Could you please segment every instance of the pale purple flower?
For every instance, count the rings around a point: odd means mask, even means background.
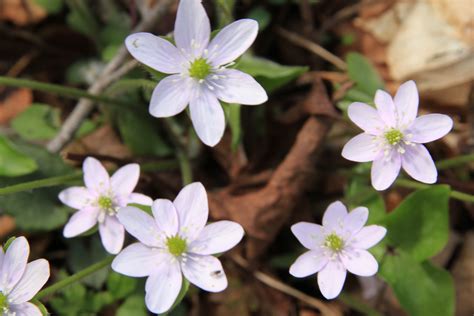
[[[446,115],[438,114],[430,114],[417,117],[419,98],[415,81],[408,81],[400,86],[393,100],[389,94],[379,89],[375,96],[376,109],[364,103],[356,102],[351,104],[348,109],[348,114],[351,120],[364,131],[350,140],[343,148],[342,156],[350,161],[365,162],[373,161],[371,173],[372,186],[377,190],[385,190],[394,182],[402,167],[411,177],[419,181],[431,184],[437,181],[437,170],[431,156],[423,143],[431,142],[444,136],[452,129],[453,123],[452,119]]]
[[[227,288],[227,279],[220,261],[212,255],[224,252],[230,249],[240,242],[244,234],[243,228],[237,223],[230,221],[219,221],[206,225],[208,218],[208,204],[206,191],[202,184],[197,182],[184,187],[173,202],[163,199],[156,199],[152,206],[153,217],[141,210],[133,207],[127,207],[120,210],[118,217],[129,233],[140,241],[127,247],[113,260],[112,267],[116,272],[133,277],[148,277],[145,288],[146,294],[145,301],[149,310],[155,313],[163,313],[170,309],[179,294],[182,284],[182,274],[191,283],[204,290],[211,292],[219,292]]]
[[[142,194],[133,192],[139,180],[140,168],[138,164],[129,164],[124,166],[119,169],[110,177],[107,171],[97,159],[91,157],[87,157],[83,164],[84,179],[85,187],[72,187],[64,190],[58,195],[61,202],[72,208],[79,210],[70,218],[64,229],[63,234],[66,238],[76,237],[92,228],[98,223],[100,236],[105,249],[112,254],[116,254],[122,249],[125,235],[124,227],[119,221],[116,216],[119,208],[126,206],[131,203],[146,205],[152,205],[152,199]]]
[[[39,291],[49,279],[50,271],[48,260],[40,259],[27,263],[29,255],[29,245],[25,237],[17,237],[10,245],[6,251],[0,246],[0,315],[9,316],[41,316],[42,314],[38,307],[29,302]]]
[[[305,248],[310,250],[299,257],[290,267],[290,274],[296,277],[301,278],[317,273],[318,284],[322,294],[328,299],[335,298],[341,291],[348,271],[359,276],[372,276],[378,271],[378,264],[375,258],[366,250],[379,242],[386,235],[386,228],[375,225],[364,226],[368,217],[368,209],[364,207],[358,207],[348,213],[346,207],[339,200],[329,205],[323,217],[323,225],[304,222],[300,222],[290,227],[293,233]]]
[[[258,23],[250,19],[242,19],[234,22],[225,27],[211,40],[211,32],[209,19],[200,0],[181,0],[178,9],[174,33],[175,46],[166,40],[148,33],[136,33],[128,36],[125,42],[129,52],[136,59],[146,65],[163,73],[170,75],[159,82],[152,94],[149,111],[154,117],[171,117],[181,112],[190,104],[190,116],[198,136],[207,146],[214,146],[220,141],[225,129],[225,121],[224,112],[219,101],[248,105],[255,105],[263,103],[267,100],[267,95],[264,89],[249,75],[237,70],[227,68],[252,45],[258,33]]]

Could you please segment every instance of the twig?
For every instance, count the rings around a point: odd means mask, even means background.
[[[319,56],[325,60],[332,64],[339,69],[344,71],[347,69],[347,65],[344,61],[327,50],[321,46],[303,37],[298,34],[294,33],[279,27],[277,27],[276,30],[277,34],[278,34],[292,43],[305,49]]]
[[[94,108],[94,104],[91,100],[81,99],[78,103],[73,111],[64,123],[55,138],[48,143],[47,148],[50,152],[58,152],[70,141],[82,122]],[[88,92],[91,94],[97,94],[101,92],[111,83],[129,70],[130,65],[126,64],[120,67],[123,63],[127,56],[127,50],[123,44],[116,56],[109,62],[95,83],[89,88]],[[154,6],[150,12],[132,32],[138,32],[146,30],[152,27],[153,23],[167,12],[168,8],[174,0],[162,0]]]

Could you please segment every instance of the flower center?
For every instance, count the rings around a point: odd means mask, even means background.
[[[344,243],[342,239],[337,235],[333,233],[327,236],[326,237],[325,242],[325,246],[336,252],[337,252],[343,249]]]
[[[106,196],[101,196],[100,198],[99,196],[98,202],[99,206],[104,210],[109,210],[113,208],[113,202],[111,198]]]
[[[0,293],[0,313],[6,313],[8,310],[9,306],[7,296],[5,296],[1,291]]]
[[[384,133],[385,138],[390,145],[397,145],[403,138],[403,133],[396,129],[393,129],[393,128]]]
[[[200,58],[193,61],[189,69],[189,72],[190,76],[196,79],[201,80],[205,79],[211,72],[211,67],[207,62],[207,60],[203,58]]]
[[[180,236],[176,235],[177,236],[169,237],[166,242],[168,249],[169,252],[176,257],[178,257],[182,255],[187,249],[187,245],[186,240],[181,238]]]

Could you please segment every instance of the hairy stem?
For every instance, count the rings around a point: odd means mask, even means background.
[[[468,154],[466,155],[458,156],[450,159],[442,160],[435,164],[438,170],[442,170],[464,165],[470,162],[474,162],[474,154]]]
[[[64,184],[68,183],[72,181],[79,180],[82,178],[82,172],[77,172],[66,175],[37,180],[17,184],[1,188],[0,189],[0,195],[4,195],[41,188],[55,186]]]
[[[410,180],[406,179],[398,179],[395,181],[395,185],[402,187],[414,189],[421,189],[428,188],[432,185],[426,184],[425,184]],[[464,193],[459,191],[451,190],[450,195],[451,198],[471,203],[474,203],[474,195],[468,194],[469,193]]]

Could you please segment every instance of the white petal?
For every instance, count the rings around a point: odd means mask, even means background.
[[[32,299],[38,292],[42,288],[49,278],[50,274],[50,269],[48,261],[44,259],[38,259],[27,264],[25,272],[20,280],[8,296],[12,303],[17,304],[23,303],[28,301]]]
[[[409,132],[413,136],[409,140],[416,143],[425,143],[433,141],[438,139],[444,136],[452,130],[453,124],[453,120],[449,116],[441,114],[428,114],[416,118],[412,126],[410,127]]]
[[[323,216],[322,223],[324,227],[330,229],[338,231],[342,228],[343,222],[347,215],[347,208],[341,201],[337,201],[330,204],[326,210]]]
[[[65,225],[63,233],[64,237],[69,238],[77,236],[85,232],[94,227],[97,222],[97,220],[99,213],[99,209],[96,207],[88,207],[78,211],[72,215],[67,224]]]
[[[28,302],[24,302],[26,303],[16,304],[11,304],[9,308],[12,315],[19,316],[42,316],[42,314],[39,308],[33,304]]]
[[[340,293],[344,284],[346,276],[346,270],[342,264],[338,261],[329,261],[326,265],[318,274],[318,284],[321,292],[326,299],[332,299],[338,296]]]
[[[268,99],[266,92],[260,84],[251,76],[238,70],[232,69],[219,70],[216,75],[211,75],[207,80],[209,80],[210,84],[213,88],[212,92],[222,101],[229,103],[234,103],[246,105],[257,105],[266,102]]]
[[[345,230],[349,231],[353,234],[354,234],[360,231],[360,230],[364,225],[367,221],[369,212],[367,208],[365,207],[358,207],[353,210],[349,212],[347,216],[345,217],[343,226]]]
[[[182,284],[182,276],[178,262],[176,260],[173,264],[169,263],[160,265],[158,270],[147,279],[146,284],[146,294],[145,301],[148,309],[154,313],[160,314],[169,310],[175,301],[180,291]]]
[[[362,249],[356,249],[349,252],[343,253],[340,257],[344,265],[348,271],[354,274],[361,276],[372,276],[377,272],[378,268],[378,264],[374,257],[367,251]]]
[[[395,96],[394,101],[398,115],[398,126],[407,126],[411,124],[415,120],[418,110],[419,97],[418,92],[416,85],[414,81],[408,81],[401,85],[398,90]]]
[[[163,245],[163,240],[164,236],[161,234],[159,229],[153,217],[149,215],[145,212],[135,207],[128,206],[120,209],[117,215],[117,217],[122,225],[125,227],[126,231],[141,242],[148,246],[153,247],[159,247]]]
[[[224,252],[232,248],[240,242],[244,234],[244,230],[240,224],[230,221],[219,221],[205,226],[199,235],[199,237],[189,245],[189,252],[190,252],[202,255],[210,255]]]
[[[208,202],[206,190],[200,182],[194,182],[184,187],[179,193],[173,203],[177,211],[180,226],[179,229],[182,236],[187,237],[189,243],[190,242],[194,241],[199,235],[206,224],[208,217]]]
[[[137,193],[132,193],[128,196],[128,200],[127,204],[133,203],[142,205],[151,206],[153,202],[153,200],[149,197],[143,194]]]
[[[378,135],[382,133],[385,127],[385,125],[383,121],[375,108],[364,103],[358,102],[354,102],[349,105],[348,110],[348,116],[355,124],[366,132],[374,135]]]
[[[350,243],[351,246],[355,248],[368,249],[375,245],[383,239],[386,234],[387,230],[386,228],[381,226],[375,225],[368,225],[370,226],[363,227],[353,238]]]
[[[72,187],[59,192],[59,198],[62,203],[70,207],[75,209],[79,209],[83,208],[91,203],[92,197],[87,188],[83,187]]]
[[[1,268],[0,279],[0,288],[2,292],[8,294],[16,285],[19,281],[23,275],[25,271],[29,254],[29,245],[25,237],[18,237],[12,242],[6,251],[3,260],[3,264]]]
[[[193,125],[199,138],[208,146],[215,146],[221,139],[224,133],[225,127],[225,116],[222,107],[217,99],[213,94],[203,88],[198,97],[190,101],[190,112]]]
[[[437,170],[432,158],[430,154],[427,149],[423,145],[419,144],[415,144],[414,146],[406,146],[406,152],[402,156],[402,164],[403,168],[410,176],[419,181],[425,183],[431,184],[437,182]]]
[[[323,228],[321,225],[305,222],[300,222],[291,226],[291,230],[295,236],[302,245],[308,249],[318,249],[321,245],[324,240],[324,235]]]
[[[374,140],[374,136],[370,135],[366,133],[361,133],[348,141],[345,145],[342,151],[342,156],[347,159],[352,161],[361,162],[366,162],[373,161],[376,157],[380,155],[380,149],[378,145]]]
[[[112,189],[114,194],[121,195],[128,195],[132,193],[136,186],[138,182],[140,173],[140,168],[138,164],[128,164],[118,169],[112,176],[110,181]]]
[[[154,90],[150,102],[149,111],[152,116],[159,117],[171,117],[183,111],[189,103],[191,95],[194,89],[194,80],[188,78],[184,78],[179,75],[171,75],[166,77],[160,81]]]
[[[102,243],[107,251],[111,254],[115,254],[119,253],[123,246],[125,235],[125,231],[124,227],[115,216],[106,216],[105,221],[101,224],[99,224],[99,231]]]
[[[174,32],[174,38],[178,48],[184,50],[186,58],[191,59],[194,57],[199,58],[204,50],[206,49],[209,42],[210,34],[210,24],[209,19],[201,2],[201,0],[181,0],[178,8]]]
[[[121,251],[113,261],[112,264],[112,269],[117,272],[132,277],[143,277],[148,276],[156,272],[160,265],[161,264],[170,262],[172,258],[168,253],[158,248],[152,248],[140,243],[133,243]]]
[[[224,290],[227,286],[227,279],[221,263],[218,259],[212,256],[202,256],[194,254],[188,254],[186,262],[181,261],[181,268],[184,275],[187,280],[196,286],[208,292],[219,292]]]
[[[125,41],[126,46],[131,55],[140,62],[162,73],[171,74],[180,73],[187,61],[176,47],[168,41],[150,33],[141,32],[129,35]]]
[[[5,256],[5,255],[2,245],[0,243],[0,274],[2,270],[3,261]],[[0,284],[0,291],[1,289],[1,282]]]
[[[174,236],[177,234],[179,227],[178,214],[173,204],[170,200],[162,199],[158,199],[153,202],[152,209],[153,215],[155,219],[157,226],[159,230],[164,232],[168,237]]]
[[[371,181],[374,188],[379,191],[387,189],[395,180],[399,173],[401,166],[401,160],[400,155],[394,150],[387,156],[382,156],[374,161],[372,165],[371,172]]]
[[[396,117],[396,111],[394,103],[392,97],[386,92],[382,90],[377,90],[374,101],[376,105],[379,116],[384,121],[386,125],[391,127],[395,127],[397,122]]]
[[[290,267],[289,273],[295,277],[302,278],[316,273],[323,269],[328,262],[328,258],[324,255],[322,250],[313,250],[305,253],[298,257],[297,259]]]
[[[83,164],[84,180],[86,187],[97,191],[102,192],[109,188],[109,176],[106,170],[100,162],[96,159],[92,157],[87,157]]]
[[[258,33],[258,24],[255,20],[249,19],[241,19],[228,25],[221,30],[210,43],[208,47],[209,54],[208,60],[216,67],[227,64],[233,61],[243,54],[253,43]]]

